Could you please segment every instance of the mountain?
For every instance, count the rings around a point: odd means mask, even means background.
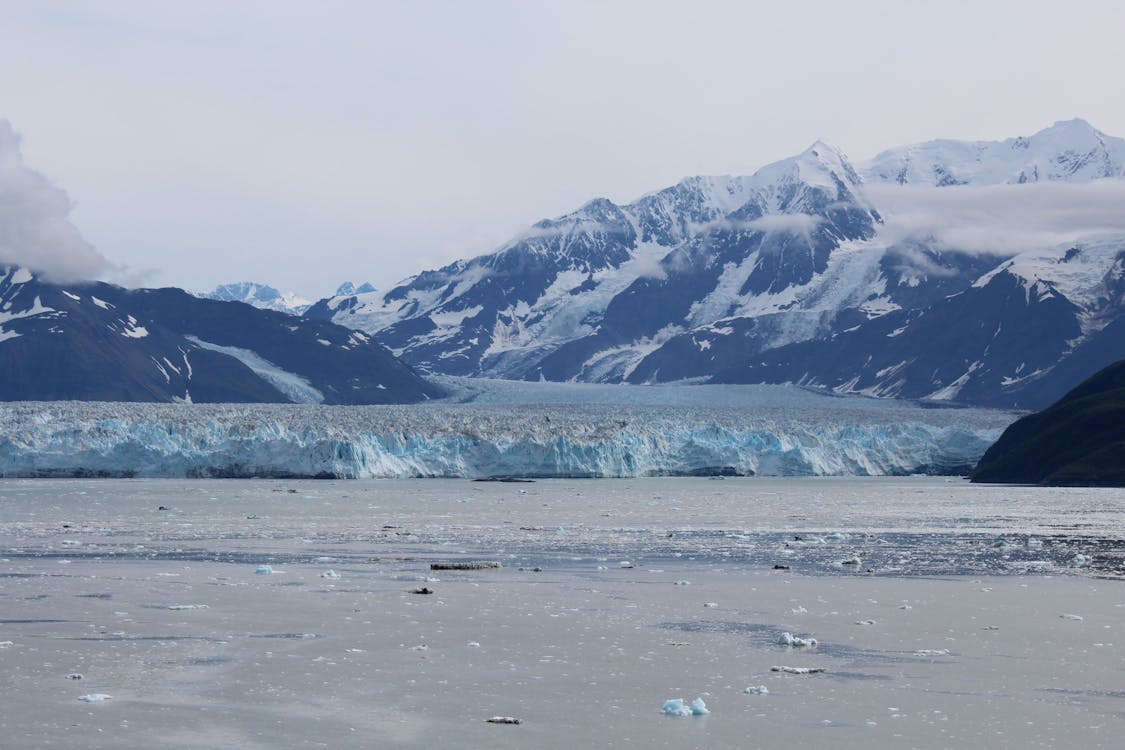
[[[45,281],[23,267],[0,267],[0,401],[55,400],[241,402],[283,402],[340,404],[410,403],[440,395],[443,390],[425,381],[368,336],[322,320],[304,319],[240,304],[198,298],[178,289],[127,289],[102,283],[63,286]]]
[[[1012,424],[985,454],[972,474],[973,482],[1032,483],[1050,485],[1125,486],[1125,360],[1115,363],[1091,377],[1046,410],[1023,418]]]
[[[1043,181],[1083,182],[1104,178],[1119,178],[1125,176],[1125,140],[1107,136],[1080,119],[1060,122],[1030,137],[1011,138],[1003,141],[967,141],[937,140],[882,152],[866,165],[865,176],[872,181],[934,186],[1018,184]]]
[[[245,281],[220,285],[211,291],[198,294],[201,298],[223,301],[242,302],[261,309],[266,309],[301,316],[313,303],[290,292],[282,293],[272,286]],[[346,292],[337,291],[337,293],[350,293],[355,288],[345,284],[340,290],[347,288]]]
[[[1124,351],[1125,230],[1112,195],[1088,190],[1122,184],[1125,143],[1079,120],[1059,123],[1030,137],[992,143],[940,141],[888,151],[856,169],[839,150],[822,142],[748,176],[692,177],[624,206],[599,198],[560,218],[541,221],[495,252],[419,274],[386,291],[336,295],[309,308],[306,317],[323,318],[368,332],[410,364],[434,373],[533,380],[647,383],[685,380],[731,383],[797,383],[843,393],[959,401],[991,406],[1033,408],[1045,406]],[[1028,228],[1038,208],[1029,198],[1072,208],[1041,234]],[[1110,205],[1109,231],[1084,204]],[[1007,206],[1006,224],[997,225],[987,201]],[[905,200],[926,199],[924,223]]]

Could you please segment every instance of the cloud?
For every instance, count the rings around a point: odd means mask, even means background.
[[[1025,251],[1051,248],[1072,242],[1125,233],[1125,180],[1106,179],[1085,183],[1038,183],[1018,185],[923,187],[888,185],[869,185],[865,192],[883,215],[885,223],[879,233],[880,242],[887,245],[905,245],[920,242],[937,245],[941,249],[987,254],[1010,255]]]
[[[741,224],[746,229],[762,231],[768,233],[788,233],[806,236],[815,230],[823,221],[822,217],[806,214],[795,213],[797,214],[768,214]]]
[[[21,265],[43,274],[48,279],[60,282],[93,279],[113,270],[114,266],[83,237],[67,219],[73,204],[65,192],[51,183],[45,176],[25,165],[20,150],[20,138],[6,119],[0,119],[0,264]]]

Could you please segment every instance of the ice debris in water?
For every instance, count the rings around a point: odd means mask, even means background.
[[[621,561],[618,566],[623,569],[631,568],[635,567],[633,563],[629,561]]]
[[[770,693],[767,687],[763,685],[757,686],[749,686],[742,691],[747,694],[754,695],[766,695]]]
[[[1065,613],[1059,614],[1059,618],[1071,620],[1080,621],[1084,620],[1083,616],[1077,614]]]
[[[1092,561],[1091,557],[1084,554],[1079,553],[1074,555],[1070,562],[1074,565],[1080,567],[1087,565]]]
[[[771,667],[771,671],[797,675],[804,675],[822,673],[826,671],[826,668],[812,667],[775,666]]]
[[[506,716],[494,716],[484,720],[488,723],[498,724],[517,725],[521,724],[522,720],[514,717]]]
[[[341,577],[337,572],[332,569],[330,569],[321,574],[322,578],[337,579]]]
[[[684,700],[679,698],[666,700],[662,709],[662,713],[669,716],[701,716],[709,714],[710,712],[702,698],[697,697],[690,705],[686,704]]]
[[[178,605],[171,605],[167,608],[170,610],[188,610],[209,609],[209,605],[203,604],[182,604]]]
[[[815,647],[819,642],[814,638],[806,638],[795,636],[788,632],[782,632],[777,639],[777,644],[789,647]]]
[[[66,679],[75,680],[80,680],[85,678],[81,673],[70,673],[66,675]]]
[[[862,564],[861,559],[857,556],[853,556],[840,562],[841,565],[851,565],[858,566]]]
[[[274,572],[271,565],[264,564],[257,567],[255,573],[259,575],[268,575]]]
[[[107,700],[112,699],[111,695],[103,693],[90,693],[78,697],[78,700],[88,702],[101,702]]]
[[[839,542],[847,540],[847,535],[839,532],[834,532],[826,535],[823,539],[827,542]]]

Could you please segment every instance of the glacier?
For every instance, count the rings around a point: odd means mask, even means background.
[[[508,385],[482,389],[479,381],[444,402],[402,406],[143,404],[95,402],[9,402],[0,405],[0,477],[146,477],[399,478],[430,477],[483,478],[516,477],[617,478],[688,475],[848,476],[966,473],[1016,416],[1013,412],[971,408],[935,408],[913,403],[822,395],[784,386],[683,386],[662,388],[560,385],[546,390]],[[536,396],[557,403],[529,403]]]

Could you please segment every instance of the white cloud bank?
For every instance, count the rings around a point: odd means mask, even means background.
[[[51,183],[46,177],[24,164],[20,149],[20,138],[6,119],[0,119],[0,265],[22,265],[40,273],[54,281],[63,282],[93,279],[113,269],[112,264],[86,240],[68,220],[72,204],[66,193]]]
[[[1086,183],[1065,183],[1057,182],[1016,185],[925,187],[886,185],[869,185],[865,192],[884,217],[885,225],[880,231],[880,242],[890,245],[923,241],[936,243],[941,248],[968,252],[1011,255],[1024,251],[1051,248],[1067,243],[1115,235],[1125,235],[1125,180],[1105,179]]]

